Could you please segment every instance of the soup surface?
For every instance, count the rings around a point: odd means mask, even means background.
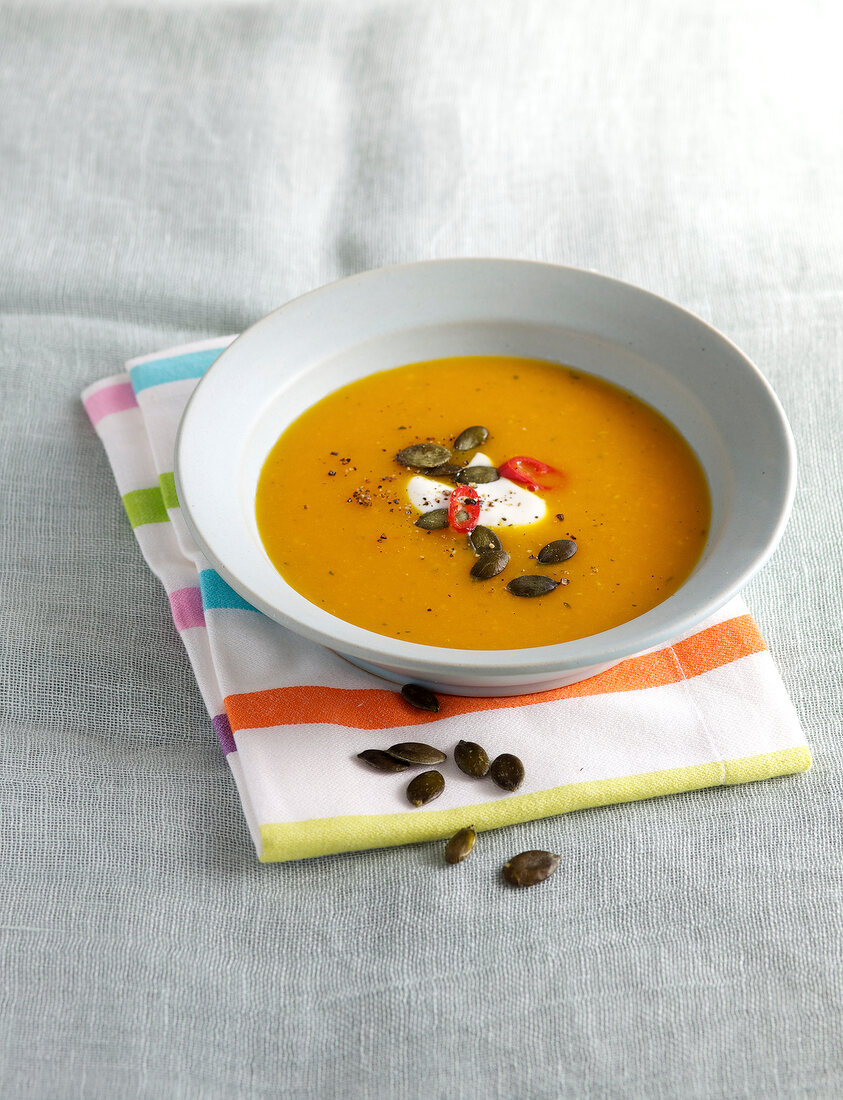
[[[674,592],[692,571],[705,543],[711,514],[704,472],[684,439],[660,414],[627,392],[590,375],[545,361],[478,355],[416,363],[373,374],[333,392],[305,412],[283,432],[263,466],[255,499],[258,529],[270,559],[288,583],[310,601],[345,620],[374,632],[422,644],[469,649],[525,648],[562,642],[604,631],[644,613]],[[479,523],[494,531],[510,559],[502,572],[483,581],[470,575],[478,557],[466,533],[450,526],[426,531],[415,524],[424,512],[448,505],[456,484],[446,475],[402,464],[395,456],[410,445],[434,441],[451,451],[457,435],[474,424],[488,428],[488,438],[472,450],[453,452],[450,464],[500,467],[502,478],[457,493],[480,501]],[[506,586],[520,575],[543,576],[559,583],[547,593],[532,597],[515,596]],[[557,564],[541,564],[536,557],[546,544],[562,539],[576,544],[574,555]]]

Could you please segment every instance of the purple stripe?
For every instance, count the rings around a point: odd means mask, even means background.
[[[168,594],[174,623],[178,631],[197,626],[205,626],[205,621],[200,590],[198,587],[186,587]]]
[[[227,715],[223,713],[212,718],[212,722],[222,748],[226,755],[237,751],[231,727]]]
[[[131,382],[120,382],[95,391],[85,398],[83,403],[93,425],[97,424],[103,417],[111,413],[122,411],[137,406],[137,402]]]

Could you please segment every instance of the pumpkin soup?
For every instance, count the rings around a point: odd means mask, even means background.
[[[704,472],[684,439],[660,414],[629,393],[593,376],[548,362],[507,357],[470,356],[416,363],[372,374],[330,394],[303,413],[282,434],[263,465],[256,496],[257,525],[267,553],[286,581],[307,599],[340,618],[380,634],[427,645],[471,649],[525,648],[562,642],[598,633],[637,617],[672,594],[690,574],[704,546],[711,514]]]

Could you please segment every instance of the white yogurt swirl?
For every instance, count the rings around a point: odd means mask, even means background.
[[[546,505],[542,497],[508,479],[502,477],[494,482],[472,486],[481,504],[479,522],[487,527],[526,526],[537,522],[546,516]],[[419,474],[408,481],[406,489],[410,504],[417,511],[422,514],[437,508],[447,507],[454,486]],[[485,454],[477,453],[468,465],[494,466],[492,462]]]

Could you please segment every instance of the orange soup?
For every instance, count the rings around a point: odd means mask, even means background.
[[[416,363],[369,375],[326,396],[287,427],[267,458],[259,480],[256,503],[258,529],[270,559],[288,583],[308,600],[342,619],[384,635],[422,644],[469,649],[523,648],[558,643],[598,633],[637,617],[667,598],[689,576],[705,545],[711,503],[703,471],[685,440],[661,415],[626,391],[580,371],[542,361],[505,357],[471,356]],[[481,549],[486,579],[477,579],[481,531],[467,533],[475,522],[498,538],[501,550]],[[476,469],[462,475],[460,467],[486,465],[489,482],[473,485]],[[469,435],[467,450],[454,450],[455,441],[468,427],[484,429]],[[423,521],[447,524],[426,529],[417,522],[430,511],[438,515]]]

